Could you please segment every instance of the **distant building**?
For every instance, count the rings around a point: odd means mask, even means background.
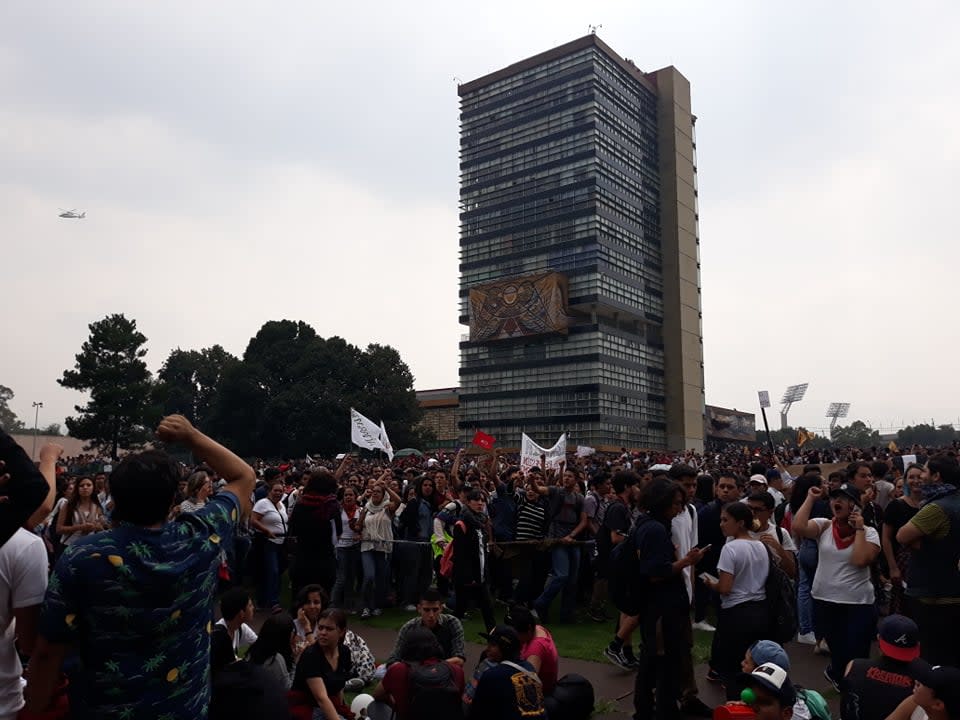
[[[426,430],[435,438],[435,442],[425,449],[452,449],[459,446],[459,392],[457,388],[422,390],[416,392],[417,401],[423,413],[423,417],[417,427]]]
[[[459,435],[465,444],[478,428],[499,438],[506,445],[518,445],[521,431],[547,446],[568,431],[570,444],[702,450],[704,438],[704,403],[695,140],[689,83],[673,66],[645,74],[592,34],[459,86],[461,109],[460,322],[469,325],[470,335],[461,342]]]

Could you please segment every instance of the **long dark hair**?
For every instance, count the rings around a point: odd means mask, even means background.
[[[644,490],[642,501],[642,505],[647,514],[659,522],[669,525],[670,520],[667,515],[672,506],[677,495],[685,499],[685,492],[679,484],[667,478],[658,478],[651,481]]]
[[[796,480],[789,504],[791,512],[794,516],[806,499],[811,487],[821,487],[823,482],[822,476],[818,473],[807,473]]]
[[[91,503],[103,513],[103,509],[101,505],[96,491],[96,487],[92,478],[88,476],[82,476],[75,481],[73,493],[66,504],[67,525],[74,525],[73,516],[78,507],[80,501],[79,490],[79,485],[85,481],[89,481],[92,486],[92,492],[90,498]]]
[[[294,631],[294,621],[288,613],[279,613],[270,616],[266,619],[255,642],[251,646],[248,653],[249,660],[255,664],[262,665],[277,654],[281,655],[286,663],[287,669],[293,668],[293,657],[291,643],[291,638]]]
[[[429,629],[422,627],[415,627],[408,632],[400,648],[399,657],[405,662],[422,662],[433,659],[442,660],[444,656],[444,652],[435,634]]]

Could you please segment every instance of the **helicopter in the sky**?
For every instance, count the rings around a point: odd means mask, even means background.
[[[71,210],[63,210],[61,207],[61,212],[59,215],[60,218],[71,219],[84,219],[86,215],[85,211],[79,212],[75,209]]]

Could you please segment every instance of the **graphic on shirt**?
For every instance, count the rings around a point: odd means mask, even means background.
[[[521,717],[541,717],[543,712],[543,698],[541,682],[532,674],[524,672],[512,675],[510,679],[513,684],[517,706]]]

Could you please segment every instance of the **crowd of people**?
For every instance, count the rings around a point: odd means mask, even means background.
[[[44,446],[37,466],[4,434],[0,519],[0,621],[6,628],[0,686],[0,719],[17,716],[91,718],[184,717],[353,718],[348,697],[366,690],[368,717],[571,718],[576,696],[559,675],[559,652],[548,627],[553,623],[609,623],[611,640],[601,654],[635,675],[634,718],[710,717],[714,711],[699,698],[692,648],[695,631],[713,633],[708,679],[722,685],[730,702],[747,701],[756,717],[825,717],[821,696],[790,683],[788,650],[824,654],[826,680],[842,693],[842,718],[955,718],[960,657],[960,470],[954,449],[842,449],[774,454],[738,446],[712,447],[705,453],[627,452],[574,455],[521,472],[519,457],[489,451],[386,460],[360,457],[247,462],[174,415],[157,428],[160,440],[185,446],[199,464],[187,466],[157,449],[128,454],[118,463],[64,461],[55,445]],[[371,619],[391,607],[413,615],[398,631],[393,652],[380,665],[349,618]],[[478,667],[465,668],[463,620],[469,612],[481,616],[488,645]],[[878,637],[881,659],[868,659]]]

